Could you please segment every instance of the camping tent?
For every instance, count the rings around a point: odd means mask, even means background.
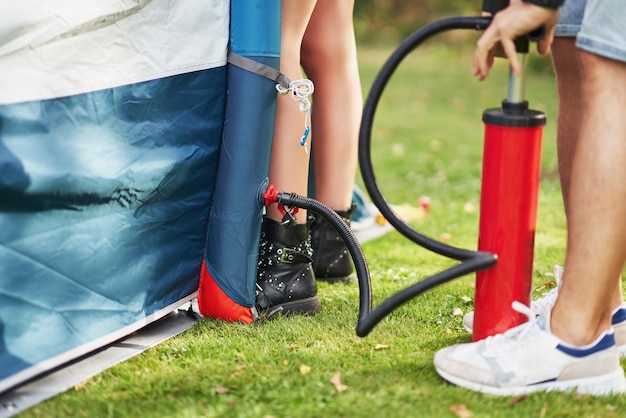
[[[262,210],[258,195],[266,180],[276,95],[274,81],[227,63],[228,50],[274,68],[278,68],[280,0],[124,0],[105,2],[94,0],[0,1],[0,248],[0,393],[44,372],[115,341],[166,315],[198,294],[203,314],[224,319],[250,321],[253,302],[258,239]]]

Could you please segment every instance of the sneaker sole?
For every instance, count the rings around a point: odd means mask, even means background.
[[[486,386],[451,375],[438,369],[437,372],[442,378],[455,385],[478,392],[500,396],[518,396],[541,391],[562,391],[567,392],[575,390],[579,394],[600,395],[621,394],[626,393],[626,380],[623,369],[621,367],[613,372],[599,376],[581,379],[575,379],[564,381],[554,381],[526,386],[512,387],[500,387]]]

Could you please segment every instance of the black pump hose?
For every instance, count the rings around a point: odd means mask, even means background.
[[[426,39],[441,32],[452,29],[473,29],[480,30],[486,28],[492,19],[488,17],[450,17],[432,22],[417,30],[404,40],[388,59],[377,76],[371,88],[364,106],[359,139],[359,164],[365,186],[374,204],[389,223],[410,240],[427,249],[441,255],[462,261],[475,256],[475,252],[456,248],[431,239],[417,232],[395,214],[386,201],[377,184],[372,164],[370,147],[372,128],[375,112],[381,96],[389,80],[403,59]]]
[[[384,301],[372,311],[371,282],[368,266],[364,255],[356,237],[350,228],[335,211],[318,201],[292,193],[279,192],[276,196],[276,202],[285,206],[301,208],[315,212],[325,218],[337,231],[344,241],[355,265],[359,288],[359,314],[356,331],[358,336],[365,337],[384,317],[397,308],[422,293],[440,284],[469,273],[492,266],[497,261],[492,254],[484,253],[475,253],[475,256],[447,270],[413,285],[393,295]]]
[[[292,193],[281,193],[276,194],[276,202],[285,206],[292,207],[298,207],[312,211],[320,215],[324,218],[332,225],[342,238],[345,243],[355,265],[358,280],[360,297],[359,322],[369,314],[372,305],[371,294],[371,284],[368,266],[364,255],[355,235],[350,228],[338,214],[333,210],[319,201]]]
[[[417,232],[395,214],[384,197],[378,186],[372,165],[370,148],[372,127],[376,109],[383,92],[392,75],[405,57],[427,39],[436,34],[453,29],[465,29],[484,30],[491,21],[491,17],[454,17],[444,18],[430,23],[415,31],[404,40],[388,59],[377,76],[371,88],[364,106],[359,139],[359,164],[365,186],[374,204],[391,225],[407,238],[425,248],[441,255],[461,261],[458,265],[419,282],[393,295],[384,301],[371,312],[364,312],[364,306],[361,307],[357,331],[358,336],[366,336],[375,325],[389,313],[418,295],[434,287],[466,274],[479,271],[493,266],[497,260],[497,256],[489,253],[473,251],[457,248],[434,240]]]
[[[375,80],[364,107],[359,140],[359,164],[365,185],[373,202],[390,224],[406,237],[421,246],[438,254],[461,261],[461,263],[435,275],[416,283],[386,299],[372,311],[371,284],[368,266],[360,246],[353,232],[338,214],[327,206],[316,200],[290,193],[278,192],[274,201],[288,207],[297,207],[313,211],[326,219],[337,231],[344,241],[354,262],[358,280],[360,296],[359,313],[356,332],[359,337],[365,337],[386,315],[425,291],[464,275],[491,267],[496,263],[497,258],[494,254],[460,249],[437,241],[418,233],[396,215],[387,203],[377,185],[371,162],[370,145],[371,131],[376,108],[386,84],[404,57],[430,36],[450,29],[470,29],[481,30],[487,27],[490,21],[489,17],[449,17],[430,23],[411,34],[394,52],[387,61]]]

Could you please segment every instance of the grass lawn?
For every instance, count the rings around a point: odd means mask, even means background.
[[[314,317],[281,318],[251,325],[202,320],[190,330],[19,415],[28,417],[434,417],[618,417],[626,415],[626,398],[579,396],[574,393],[541,393],[515,398],[502,398],[475,393],[449,385],[438,377],[431,362],[435,351],[454,343],[471,340],[462,327],[462,314],[473,309],[474,276],[467,276],[425,293],[389,315],[365,338],[356,337],[355,330],[358,308],[358,286],[318,284],[324,312]],[[440,43],[430,41],[408,58],[389,85],[376,118],[372,144],[375,169],[380,186],[391,203],[417,206],[420,195],[432,198],[431,213],[413,223],[417,230],[436,239],[448,233],[454,246],[476,249],[483,135],[482,111],[499,105],[507,93],[507,65],[499,61],[490,78],[481,83],[471,77],[471,42],[463,47],[442,47]],[[529,72],[526,90],[531,107],[546,112],[549,121],[544,133],[541,184],[534,267],[535,297],[553,285],[552,266],[563,262],[566,232],[556,168],[555,133],[556,96],[553,75],[546,70]],[[451,261],[424,250],[393,231],[384,237],[366,244],[363,248],[371,271],[374,305],[396,292],[451,265]],[[391,52],[391,48],[360,47],[363,86],[366,94],[374,77]],[[544,59],[532,53],[531,60]]]

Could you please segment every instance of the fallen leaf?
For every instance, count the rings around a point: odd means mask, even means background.
[[[239,373],[240,372],[246,368],[246,366],[242,364],[238,364],[236,368],[233,372],[232,371],[231,378],[236,378]]]
[[[540,411],[540,418],[544,418],[546,414],[548,408],[547,404],[543,404],[543,405]]]
[[[463,315],[463,311],[460,308],[456,307],[453,310],[453,316],[461,316]]]
[[[288,360],[284,359],[282,360],[281,360],[280,364],[284,366],[288,365]]]
[[[299,367],[299,371],[301,375],[307,375],[310,373],[311,369],[311,367],[307,365],[303,364],[302,363]]]
[[[467,213],[473,213],[475,209],[473,204],[469,202],[466,202],[463,207],[463,211]]]
[[[296,344],[292,344],[286,347],[289,351],[290,350],[298,349],[300,347]]]
[[[229,392],[229,389],[224,387],[216,387],[214,390],[215,393],[218,394],[225,394]]]
[[[578,392],[578,390],[577,388],[574,392],[575,397],[581,400],[585,398],[585,395]]]
[[[374,350],[381,350],[389,348],[389,346],[385,344],[376,344],[376,347],[375,345]]]
[[[450,411],[455,414],[460,418],[470,418],[474,415],[471,412],[465,405],[461,404],[457,404],[450,407]]]
[[[447,335],[450,335],[452,332],[453,331],[449,328],[445,328],[447,329],[445,331]]]
[[[452,240],[452,235],[449,233],[442,233],[440,236],[440,240],[445,243],[450,243]]]
[[[520,396],[513,399],[509,402],[510,405],[514,405],[527,399],[527,396],[525,395],[521,396]]]
[[[392,146],[392,154],[395,156],[400,156],[404,154],[405,153],[405,149],[403,144],[395,143]]]
[[[87,384],[89,380],[86,380],[74,385],[74,390],[78,391],[84,388]]]
[[[331,383],[334,387],[337,392],[341,393],[347,390],[348,386],[344,385],[341,381],[341,374],[342,373],[338,372],[334,374],[330,380]]]
[[[544,283],[545,284],[539,286],[534,289],[534,291],[538,292],[541,291],[548,289],[550,289],[557,286],[556,282],[554,281],[548,281]]]
[[[465,302],[471,302],[472,300],[472,298],[465,295],[460,298]]]
[[[395,213],[399,217],[406,221],[417,220],[423,219],[426,213],[423,207],[414,207],[410,205],[405,203],[406,204],[397,205],[393,207]]]

